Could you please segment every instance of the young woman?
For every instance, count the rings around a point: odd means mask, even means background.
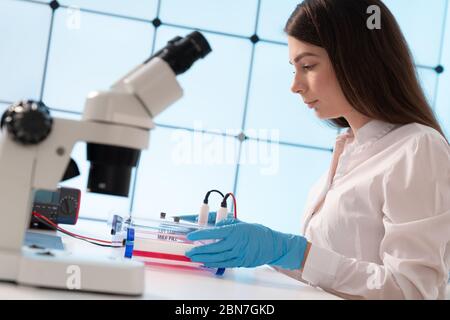
[[[348,130],[337,137],[330,168],[311,189],[304,214],[302,236],[280,233],[261,225],[227,219],[214,228],[190,233],[189,239],[221,239],[216,243],[198,247],[186,253],[191,259],[212,267],[252,267],[268,264],[293,277],[344,297],[376,299],[444,299],[450,265],[450,147],[420,87],[408,47],[399,27],[390,11],[380,0],[304,0],[293,12],[286,25],[290,63],[296,68],[291,90],[301,98],[315,113],[317,117]],[[380,10],[381,28],[368,28],[368,8],[374,5]]]

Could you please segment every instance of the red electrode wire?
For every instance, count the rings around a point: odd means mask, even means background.
[[[56,224],[54,223],[46,217],[36,212],[31,213],[39,219],[41,219],[45,221],[45,222],[49,224],[56,229],[62,232],[66,233],[71,236],[102,243],[111,244],[120,243],[122,242],[116,242],[92,238],[80,235],[70,232],[60,227]]]
[[[226,195],[230,195],[233,199],[233,204],[234,214],[234,218],[237,219],[237,212],[236,199],[233,193],[229,193]]]

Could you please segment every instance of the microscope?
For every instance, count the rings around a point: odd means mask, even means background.
[[[0,214],[3,228],[0,233],[0,280],[33,286],[68,289],[68,279],[74,266],[79,270],[80,284],[77,290],[132,295],[139,295],[144,292],[144,264],[124,258],[102,257],[76,254],[67,250],[49,250],[35,249],[23,246],[25,233],[29,225],[34,192],[39,189],[54,191],[59,183],[73,168],[73,161],[70,157],[74,144],[79,141],[87,143],[87,158],[90,163],[87,191],[120,196],[128,196],[132,170],[138,163],[141,150],[148,148],[150,132],[154,127],[153,119],[182,96],[183,92],[175,77],[189,69],[193,63],[211,52],[210,45],[200,32],[193,32],[185,37],[175,37],[163,48],[111,86],[110,90],[93,92],[88,95],[81,120],[52,118],[48,109],[43,103],[29,100],[15,103],[6,110],[1,119],[0,148],[0,200],[2,207]]]

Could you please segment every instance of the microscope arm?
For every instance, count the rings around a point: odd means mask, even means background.
[[[91,93],[86,100],[83,119],[97,121],[133,126],[146,129],[152,129],[154,125],[152,119],[182,97],[183,91],[176,78],[176,75],[168,63],[157,56],[148,62],[137,67],[131,72],[113,85],[109,91],[99,91]]]
[[[54,118],[53,133],[42,143],[37,148],[35,170],[33,177],[32,187],[36,189],[55,189],[62,177],[69,161],[71,152],[75,143],[80,141],[83,142],[124,147],[140,150],[147,149],[150,135],[150,131],[138,128],[83,120],[81,121],[66,119]]]

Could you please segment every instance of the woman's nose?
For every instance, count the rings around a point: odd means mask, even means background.
[[[291,86],[291,91],[294,93],[298,93],[303,94],[306,90],[306,86],[299,80],[297,74],[294,78],[294,79]]]

